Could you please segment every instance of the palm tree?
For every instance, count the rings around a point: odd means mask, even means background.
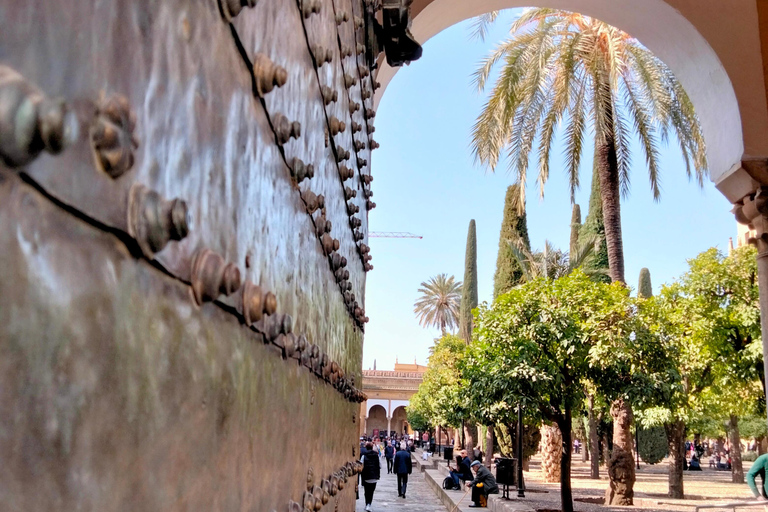
[[[418,291],[420,295],[414,306],[414,311],[422,327],[438,327],[444,336],[447,329],[453,330],[458,324],[462,286],[462,282],[456,282],[454,276],[449,277],[445,274],[439,274],[422,283]]]
[[[629,191],[630,142],[633,136],[639,138],[647,166],[649,183],[655,199],[660,198],[659,165],[659,144],[675,135],[685,161],[687,175],[702,185],[707,166],[703,135],[691,101],[669,68],[636,40],[612,26],[583,15],[551,9],[532,9],[524,12],[511,26],[511,37],[498,45],[476,72],[474,78],[479,90],[484,90],[491,74],[500,62],[501,68],[490,95],[473,128],[472,145],[476,160],[494,170],[502,153],[508,154],[509,169],[521,184],[519,188],[523,205],[529,157],[537,140],[538,172],[536,180],[541,194],[549,176],[550,153],[558,126],[564,121],[565,150],[572,202],[579,183],[579,170],[586,134],[594,133],[594,169],[599,179],[611,280],[624,282],[624,263],[620,216],[620,198]],[[487,25],[496,18],[496,12],[478,18],[476,33],[482,37]]]
[[[594,172],[598,176],[611,281],[625,282],[619,199],[629,191],[630,141],[634,135],[639,139],[648,170],[649,183],[655,199],[660,198],[658,145],[675,135],[684,159],[688,177],[694,176],[701,187],[707,166],[705,143],[692,103],[669,68],[632,37],[610,25],[579,14],[549,9],[532,9],[524,12],[511,26],[511,37],[498,45],[475,73],[475,83],[482,92],[496,64],[503,63],[488,100],[474,125],[472,145],[476,159],[494,170],[502,152],[509,156],[509,167],[517,179],[523,205],[529,157],[537,140],[538,172],[536,180],[541,194],[548,179],[550,154],[557,127],[564,122],[565,149],[572,203],[579,184],[579,170],[586,133],[594,133]],[[632,414],[628,402],[616,400],[610,409],[614,420],[614,451],[608,467],[622,466],[616,473],[627,472],[627,481],[621,487],[612,477],[606,496],[606,505],[631,505],[635,466],[626,462],[631,458],[630,431]],[[494,20],[496,13],[478,19],[479,30]]]
[[[557,279],[567,275],[584,265],[595,253],[595,249],[601,239],[592,237],[579,242],[574,248],[575,252],[572,254],[556,248],[546,239],[543,251],[530,251],[522,240],[506,240],[513,256],[522,270],[522,282],[528,282],[540,277],[547,277],[551,279]],[[593,277],[598,274],[603,275],[600,269],[591,270],[583,269],[588,276]]]

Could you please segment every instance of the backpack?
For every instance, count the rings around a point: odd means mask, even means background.
[[[455,483],[452,477],[448,476],[443,480],[442,487],[445,490],[454,490],[455,488]]]

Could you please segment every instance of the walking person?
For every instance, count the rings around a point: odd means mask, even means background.
[[[377,451],[375,450],[372,442],[366,443],[366,451],[362,454],[361,461],[363,465],[361,476],[362,483],[364,488],[365,506],[365,511],[371,512],[371,506],[375,489],[380,477],[380,459]]]
[[[387,466],[387,474],[391,474],[393,467],[393,459],[395,455],[395,449],[392,443],[388,443],[385,449],[385,455]]]
[[[761,500],[768,501],[768,454],[764,454],[759,456],[752,465],[746,476],[747,483],[755,497]],[[760,476],[762,485],[758,489],[755,479],[756,476]]]
[[[394,471],[397,475],[398,489],[398,496],[405,500],[408,480],[408,475],[412,473],[412,461],[410,452],[406,450],[406,445],[405,441],[402,441],[397,452],[396,452],[394,460]]]
[[[498,493],[498,486],[494,477],[488,468],[485,467],[481,462],[476,460],[470,465],[475,474],[475,478],[471,482],[467,482],[467,487],[470,487],[472,491],[471,496],[472,504],[469,505],[470,508],[487,507],[487,495]]]

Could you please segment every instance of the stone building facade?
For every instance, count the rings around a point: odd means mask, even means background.
[[[407,421],[405,409],[409,403],[410,399],[417,391],[427,367],[415,363],[411,364],[403,364],[396,362],[393,370],[363,370],[362,388],[368,399],[360,406],[360,417],[361,435],[373,436],[375,431],[395,432],[399,435],[413,433]]]

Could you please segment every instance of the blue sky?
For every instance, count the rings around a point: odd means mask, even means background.
[[[441,272],[463,279],[467,228],[471,218],[477,222],[479,302],[491,300],[505,191],[513,179],[502,169],[493,174],[474,164],[469,144],[471,128],[485,100],[471,85],[471,76],[478,64],[496,43],[508,35],[509,15],[498,21],[484,43],[470,39],[471,22],[467,21],[447,29],[424,44],[423,58],[400,70],[388,86],[380,102],[376,119],[376,139],[382,146],[373,154],[373,190],[377,208],[369,213],[371,231],[406,231],[424,236],[420,239],[370,238],[374,268],[368,275],[365,307],[371,322],[366,326],[363,368],[371,368],[375,358],[378,369],[391,369],[397,357],[401,362],[426,364],[428,350],[439,330],[420,327],[412,311],[420,283]],[[641,267],[649,267],[655,290],[686,270],[686,260],[713,246],[727,251],[728,237],[736,235],[736,224],[727,200],[708,181],[703,189],[686,178],[682,159],[675,147],[662,148],[662,200],[654,203],[647,182],[647,172],[639,151],[633,159],[630,196],[621,203],[627,281],[635,287]],[[571,206],[562,158],[562,145],[556,144],[545,197],[540,200],[532,178],[528,191],[528,228],[533,248],[542,248],[546,239],[567,251]],[[582,159],[581,186],[576,199],[586,217],[592,166],[590,148]]]

